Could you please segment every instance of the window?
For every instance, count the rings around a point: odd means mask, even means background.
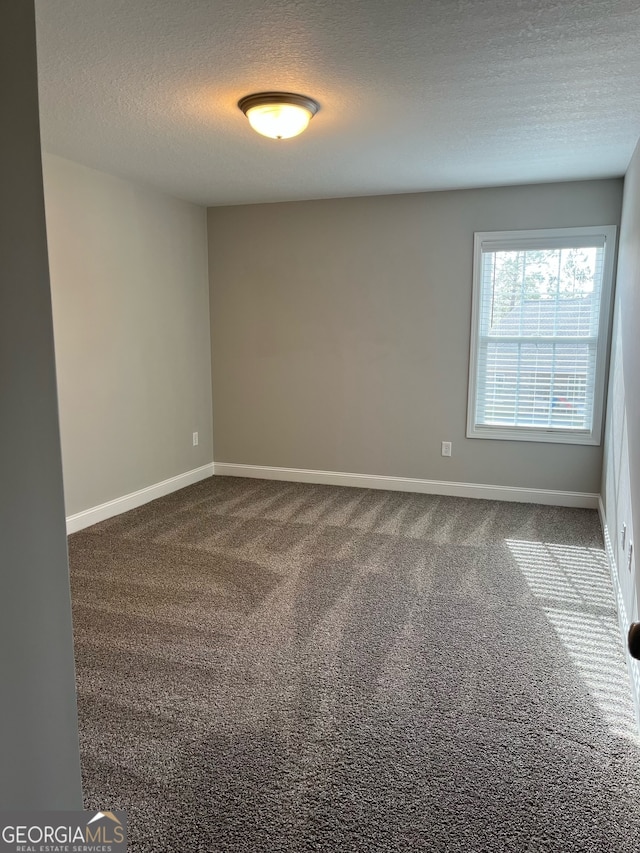
[[[472,330],[467,437],[590,444],[600,443],[608,327],[616,230],[613,226],[530,231],[475,233]]]

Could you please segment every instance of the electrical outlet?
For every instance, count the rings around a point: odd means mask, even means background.
[[[441,445],[441,453],[443,457],[451,457],[452,453],[452,443],[448,441],[443,441]]]
[[[198,434],[198,432],[193,432],[193,446],[197,446],[199,441]]]
[[[633,550],[633,544],[631,541],[629,544],[628,559],[628,563],[627,567],[630,572],[632,568]]]
[[[621,533],[621,547],[624,552],[626,545],[626,540],[627,528],[626,523],[623,523]]]

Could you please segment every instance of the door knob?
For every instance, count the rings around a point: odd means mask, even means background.
[[[640,659],[640,622],[635,622],[630,625],[628,633],[628,649],[631,656],[636,659]]]

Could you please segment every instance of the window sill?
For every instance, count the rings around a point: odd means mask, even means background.
[[[596,446],[600,444],[600,435],[590,432],[578,432],[563,430],[539,428],[540,429],[488,427],[469,427],[466,434],[468,438],[473,438],[508,441],[519,441]]]

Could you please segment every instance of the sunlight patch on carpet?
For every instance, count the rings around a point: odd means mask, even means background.
[[[631,691],[615,609],[614,599],[603,553],[600,549],[552,543],[507,539],[506,543],[529,587],[540,603],[544,612],[560,639],[595,705],[613,734],[638,741],[638,733],[634,724]]]

